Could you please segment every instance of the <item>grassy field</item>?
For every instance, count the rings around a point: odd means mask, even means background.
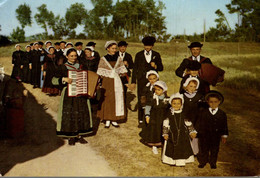
[[[180,168],[163,164],[161,162],[160,155],[153,155],[150,149],[139,142],[140,138],[138,134],[140,130],[137,126],[137,112],[129,110],[127,122],[122,124],[120,129],[112,128],[108,129],[104,129],[104,125],[100,124],[96,135],[88,138],[89,144],[103,156],[109,163],[119,176],[251,176],[260,174],[260,163],[259,159],[260,153],[259,149],[260,147],[259,136],[260,126],[259,117],[260,97],[259,93],[260,89],[260,44],[254,43],[204,43],[201,54],[210,58],[214,64],[225,70],[225,81],[213,88],[220,91],[224,94],[225,102],[221,107],[227,114],[230,133],[227,144],[221,145],[218,162],[218,168],[212,171],[208,166],[202,170],[197,168],[198,162]],[[169,89],[168,94],[170,95],[178,91],[180,80],[175,74],[175,70],[179,65],[184,57],[188,57],[190,53],[187,47],[188,43],[156,43],[154,49],[161,54],[164,66],[164,71],[160,73],[160,78],[167,83]],[[49,97],[39,91],[39,89],[33,90],[30,86],[26,86],[37,98],[38,102],[44,104],[57,112],[59,101],[59,97]],[[14,46],[10,46],[0,48],[0,63],[5,66],[8,75],[11,71],[11,55],[14,50]],[[134,56],[137,52],[143,49],[142,43],[130,43],[127,51]],[[99,40],[94,40],[97,44],[96,49],[102,55],[106,54],[104,47],[105,41]],[[129,91],[127,97],[128,101],[132,106],[136,104],[134,97],[137,93]],[[81,41],[85,44],[90,40]],[[22,44],[23,49],[26,44]],[[77,40],[71,40],[73,43]],[[99,124],[97,120],[96,124]]]

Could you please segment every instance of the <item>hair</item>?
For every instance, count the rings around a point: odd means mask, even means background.
[[[182,105],[182,99],[180,98],[173,98],[171,102],[171,105],[173,101],[176,100],[180,100]]]
[[[118,45],[116,43],[112,43],[108,45],[106,49],[107,49],[114,45]]]
[[[222,100],[221,96],[220,96],[217,94],[210,94],[207,98],[207,100],[208,102],[210,98],[217,98],[220,102]]]
[[[67,50],[66,55],[67,56],[72,52],[76,52],[76,49],[72,48],[71,48]]]
[[[92,52],[93,51],[89,48],[85,48],[84,51],[87,50]]]

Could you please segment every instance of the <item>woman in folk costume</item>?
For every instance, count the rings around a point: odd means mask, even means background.
[[[47,53],[49,53],[45,55],[43,67],[44,72],[43,73],[44,78],[44,82],[42,90],[42,92],[49,94],[50,96],[54,96],[59,94],[59,89],[54,86],[51,81],[54,75],[57,70],[58,66],[57,65],[57,59],[55,54],[55,49],[53,46],[49,46],[47,50]]]
[[[33,46],[34,46],[34,50],[32,52],[32,82],[33,88],[37,88],[40,87],[41,68],[41,64],[42,64],[40,60],[41,55],[41,51],[39,51],[39,46],[38,42],[35,42]]]
[[[12,72],[11,77],[20,81],[21,81],[22,77],[23,60],[22,60],[24,51],[21,51],[21,47],[20,44],[16,44],[15,47],[16,51],[13,52],[12,57],[12,64],[13,68]]]
[[[149,98],[147,98],[147,100],[145,108],[145,118],[147,125],[147,126],[143,128],[139,135],[140,135],[142,139],[141,141],[150,146],[152,146],[152,151],[154,154],[158,154],[157,146],[161,146],[163,140],[162,137],[162,125],[163,121],[166,117],[166,113],[168,108],[168,104],[167,93],[167,86],[165,82],[161,81],[158,81],[154,83],[153,87],[154,91],[153,95]]]
[[[67,61],[66,63],[60,66],[52,80],[53,85],[59,85],[62,89],[60,106],[58,111],[57,126],[56,131],[57,135],[61,137],[65,137],[69,138],[69,145],[75,145],[75,142],[78,141],[83,144],[87,143],[83,136],[91,132],[93,127],[92,118],[91,107],[89,98],[84,96],[74,97],[68,97],[68,90],[67,85],[72,83],[72,79],[68,77],[68,70],[79,70],[80,66],[76,61],[77,59],[77,54],[75,49],[71,48],[66,51],[66,55]]]
[[[171,95],[169,102],[171,104],[171,108],[168,111],[167,117],[168,118],[163,121],[163,136],[165,140],[163,152],[162,157],[162,162],[167,164],[179,166],[185,166],[186,163],[194,162],[194,158],[192,148],[191,149],[190,137],[195,139],[197,133],[193,127],[192,122],[186,120],[182,110],[184,102],[183,95],[178,93]]]
[[[31,80],[31,71],[30,67],[31,61],[31,47],[32,46],[28,45],[25,47],[26,51],[24,52],[23,61],[23,77],[22,81],[26,83],[29,83]]]
[[[102,86],[105,90],[104,96],[104,100],[101,106],[101,110],[98,111],[97,115],[101,120],[105,120],[106,121],[105,128],[109,128],[111,122],[114,127],[119,127],[117,121],[125,118],[126,113],[125,109],[123,89],[123,85],[120,76],[126,75],[127,71],[126,67],[124,66],[123,59],[117,55],[115,55],[115,54],[117,50],[117,45],[116,41],[107,41],[105,45],[105,48],[108,52],[108,54],[101,58],[98,67],[97,74],[101,76],[102,76]]]

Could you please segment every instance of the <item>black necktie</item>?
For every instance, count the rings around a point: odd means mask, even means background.
[[[211,109],[212,113],[216,110],[215,109]]]
[[[149,55],[149,52],[146,52],[146,55]]]

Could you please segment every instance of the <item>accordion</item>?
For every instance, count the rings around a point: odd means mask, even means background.
[[[202,63],[201,66],[200,74],[200,78],[212,85],[215,86],[217,83],[222,82],[224,81],[224,77],[225,71],[218,67],[211,64],[206,63]]]
[[[96,89],[99,82],[99,78],[101,78],[95,72],[84,70],[68,70],[68,78],[70,78],[72,79],[72,83],[70,84],[68,84],[68,95],[69,97],[86,96],[90,96],[88,97],[94,98],[96,93]]]

